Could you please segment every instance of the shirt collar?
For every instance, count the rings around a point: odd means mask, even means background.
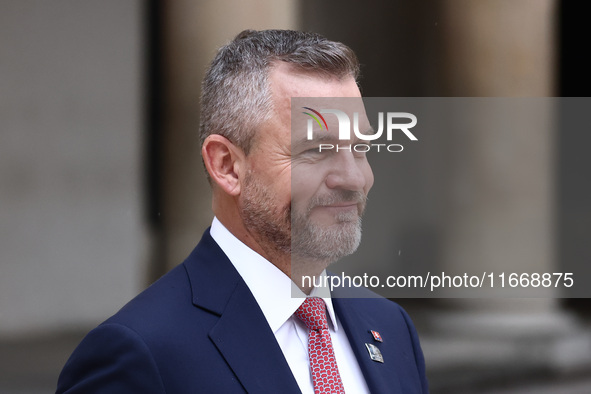
[[[270,327],[274,333],[290,318],[304,301],[305,294],[292,282],[290,278],[270,262],[244,244],[229,231],[215,216],[209,233],[229,259],[245,282],[261,309]],[[310,296],[320,297],[325,301],[328,319],[335,331],[339,330],[329,290],[325,287],[313,289]],[[323,271],[322,276],[326,276],[327,272]]]

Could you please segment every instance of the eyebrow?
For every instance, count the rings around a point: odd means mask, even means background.
[[[333,135],[328,135],[324,134],[324,135],[317,136],[316,134],[312,140],[308,140],[307,138],[302,138],[296,141],[295,140],[293,145],[297,147],[301,146],[310,145],[321,143],[335,142],[339,141],[337,137]]]
[[[312,140],[308,140],[307,138],[301,138],[298,140],[293,140],[294,137],[292,135],[292,152],[294,148],[300,148],[304,146],[312,145],[322,143],[338,143],[342,140],[337,139],[339,138],[333,134],[324,134],[320,131],[321,132],[315,132],[314,136]],[[369,127],[360,132],[365,135],[371,135],[375,134],[375,130],[370,124]],[[362,141],[352,130],[351,135],[350,143],[354,144]]]
[[[362,140],[353,133],[350,140],[345,141],[339,140],[336,136],[332,135],[327,135],[315,136],[311,141],[306,138],[302,138],[292,143],[292,151],[304,148],[310,146],[317,146],[318,144],[327,143],[333,144],[346,143],[350,144],[369,143],[366,141]],[[372,134],[373,130],[374,129],[370,129],[362,133],[365,135],[368,134]]]

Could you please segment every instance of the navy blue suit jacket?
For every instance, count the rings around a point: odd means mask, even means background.
[[[116,314],[89,333],[68,360],[59,378],[57,393],[168,393],[301,393],[272,331],[249,289],[231,263],[207,231],[198,245],[185,262],[172,270],[126,305]],[[372,393],[428,393],[424,361],[416,332],[410,319],[402,308],[389,300],[372,298],[357,299],[333,298],[334,308],[347,335],[368,385]],[[380,348],[385,363],[374,362],[370,359],[365,343],[372,343]],[[384,343],[375,342],[368,330],[379,331]]]

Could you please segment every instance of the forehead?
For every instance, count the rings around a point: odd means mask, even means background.
[[[332,78],[319,74],[300,70],[289,64],[284,62],[276,62],[271,69],[269,76],[270,86],[276,112],[290,110],[290,99],[293,97],[362,97],[353,77],[337,78]]]
[[[292,98],[305,97],[333,98],[338,97],[349,97],[362,98],[359,89],[353,77],[348,77],[340,79],[300,70],[285,62],[276,62],[270,70],[269,78],[273,107],[273,116],[265,123],[268,127],[268,132],[283,140],[289,146],[292,139]]]

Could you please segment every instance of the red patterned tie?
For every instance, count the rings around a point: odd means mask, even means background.
[[[303,321],[310,330],[308,346],[309,354],[310,366],[314,387],[315,394],[344,394],[345,392],[338,370],[334,354],[326,316],[326,307],[324,302],[321,298],[311,297],[305,300],[294,314]]]

